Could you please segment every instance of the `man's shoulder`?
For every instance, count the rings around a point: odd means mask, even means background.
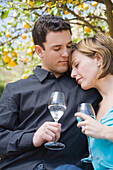
[[[35,82],[38,80],[32,75],[31,75],[26,79],[21,79],[14,82],[11,82],[6,85],[6,88],[10,91],[17,91],[15,92],[20,91],[24,89],[28,89],[29,87],[29,89],[34,86],[35,86]]]

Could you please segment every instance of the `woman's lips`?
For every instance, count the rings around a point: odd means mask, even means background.
[[[81,78],[79,78],[77,79],[76,80],[79,85],[80,83]]]

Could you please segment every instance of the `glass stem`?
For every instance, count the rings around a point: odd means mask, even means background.
[[[56,135],[53,141],[53,143],[56,143]],[[54,121],[58,123],[58,119],[54,119],[56,120]]]
[[[88,137],[89,145],[89,156],[92,157],[93,157],[91,148],[91,144],[90,137]]]
[[[53,141],[53,143],[56,143],[56,135]]]

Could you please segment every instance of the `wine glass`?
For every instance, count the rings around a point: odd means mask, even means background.
[[[78,112],[81,112],[86,114],[92,117],[93,118],[95,118],[95,113],[93,108],[91,104],[89,103],[83,103],[79,104],[79,105],[77,109]],[[86,158],[81,159],[81,161],[86,163],[90,163],[95,159],[100,159],[97,157],[93,157],[90,144],[90,137],[88,137],[89,143],[89,156]],[[77,117],[77,121],[79,122],[85,120],[81,118],[82,117]]]
[[[57,121],[63,116],[65,109],[66,111],[66,106],[64,94],[61,92],[56,91],[54,92],[53,92],[51,96],[48,104],[48,108],[50,112],[50,113],[55,121],[55,122],[59,122]],[[65,145],[63,143],[57,142],[56,141],[56,136],[53,142],[49,142],[45,143],[45,147],[51,150],[59,150],[64,149]]]

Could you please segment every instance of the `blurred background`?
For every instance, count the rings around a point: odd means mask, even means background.
[[[32,73],[37,64],[41,65],[40,58],[36,54],[34,49],[34,45],[31,32],[35,22],[40,16],[46,14],[50,14],[57,15],[62,17],[69,22],[70,22],[72,30],[72,41],[79,42],[83,38],[88,37],[98,32],[103,32],[107,35],[113,37],[113,30],[112,32],[113,24],[113,0],[99,0],[93,1],[89,0],[60,0],[56,1],[52,0],[41,0],[43,1],[35,0],[9,0],[11,1],[5,0],[0,0],[0,97],[7,83],[15,81],[19,79],[23,79],[27,78]]]

